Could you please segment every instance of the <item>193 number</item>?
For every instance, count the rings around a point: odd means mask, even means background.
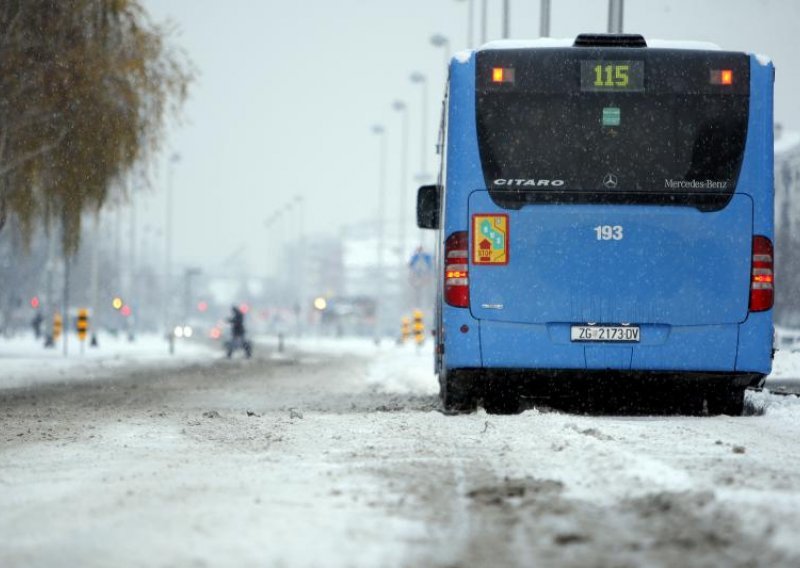
[[[622,240],[624,237],[624,231],[622,226],[601,225],[594,228],[597,240]]]

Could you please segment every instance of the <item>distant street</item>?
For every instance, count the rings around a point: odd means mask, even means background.
[[[223,360],[216,351],[165,372],[113,370],[88,382],[65,376],[63,382],[0,390],[0,566],[796,566],[800,564],[800,399],[753,393],[750,407],[767,410],[763,416],[681,417],[584,416],[532,408],[519,416],[441,415],[428,353],[386,344],[379,351],[369,342],[308,341],[279,357],[260,344],[254,360]]]

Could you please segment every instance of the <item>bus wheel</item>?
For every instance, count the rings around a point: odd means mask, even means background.
[[[521,401],[515,385],[507,380],[490,380],[486,382],[483,394],[483,406],[487,413],[494,414],[519,414],[521,411]]]
[[[726,385],[720,385],[710,389],[706,399],[707,409],[709,415],[717,415],[722,414],[732,416],[741,416],[744,411],[744,401],[745,389],[741,387]]]
[[[516,393],[493,393],[492,395],[486,396],[483,400],[483,405],[487,413],[492,414],[503,414],[507,415],[514,414],[519,414],[521,411],[521,402]]]
[[[474,386],[472,377],[465,373],[457,371],[447,371],[443,370],[440,374],[440,398],[443,406],[446,413],[466,413],[475,411],[477,407],[477,400],[474,393]]]

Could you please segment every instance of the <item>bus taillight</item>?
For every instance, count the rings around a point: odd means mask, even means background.
[[[451,234],[445,241],[445,263],[444,286],[444,298],[448,305],[465,308],[469,306],[468,233],[464,231],[460,231]]]
[[[493,67],[492,70],[492,75],[491,75],[493,83],[514,83],[515,79],[515,71],[513,68],[509,68]]]
[[[761,236],[754,236],[753,242],[750,302],[750,311],[754,312],[765,311],[772,308],[774,299],[774,278],[773,245],[767,237]]]
[[[716,85],[729,86],[733,84],[733,71],[730,69],[712,69],[710,72],[710,84]]]

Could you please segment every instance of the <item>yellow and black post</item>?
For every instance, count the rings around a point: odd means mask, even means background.
[[[404,316],[401,320],[401,334],[400,343],[403,344],[407,341],[410,335],[410,319]]]
[[[61,314],[57,312],[54,314],[53,323],[53,332],[52,334],[54,343],[58,341],[62,333],[63,329],[63,322]]]
[[[414,339],[417,346],[421,346],[425,340],[425,327],[423,319],[423,314],[421,310],[415,310],[413,313],[413,325]]]
[[[78,338],[81,343],[81,351],[83,351],[84,345],[87,335],[89,323],[89,317],[88,310],[84,308],[78,310],[78,315],[76,324],[76,328],[78,336]]]

